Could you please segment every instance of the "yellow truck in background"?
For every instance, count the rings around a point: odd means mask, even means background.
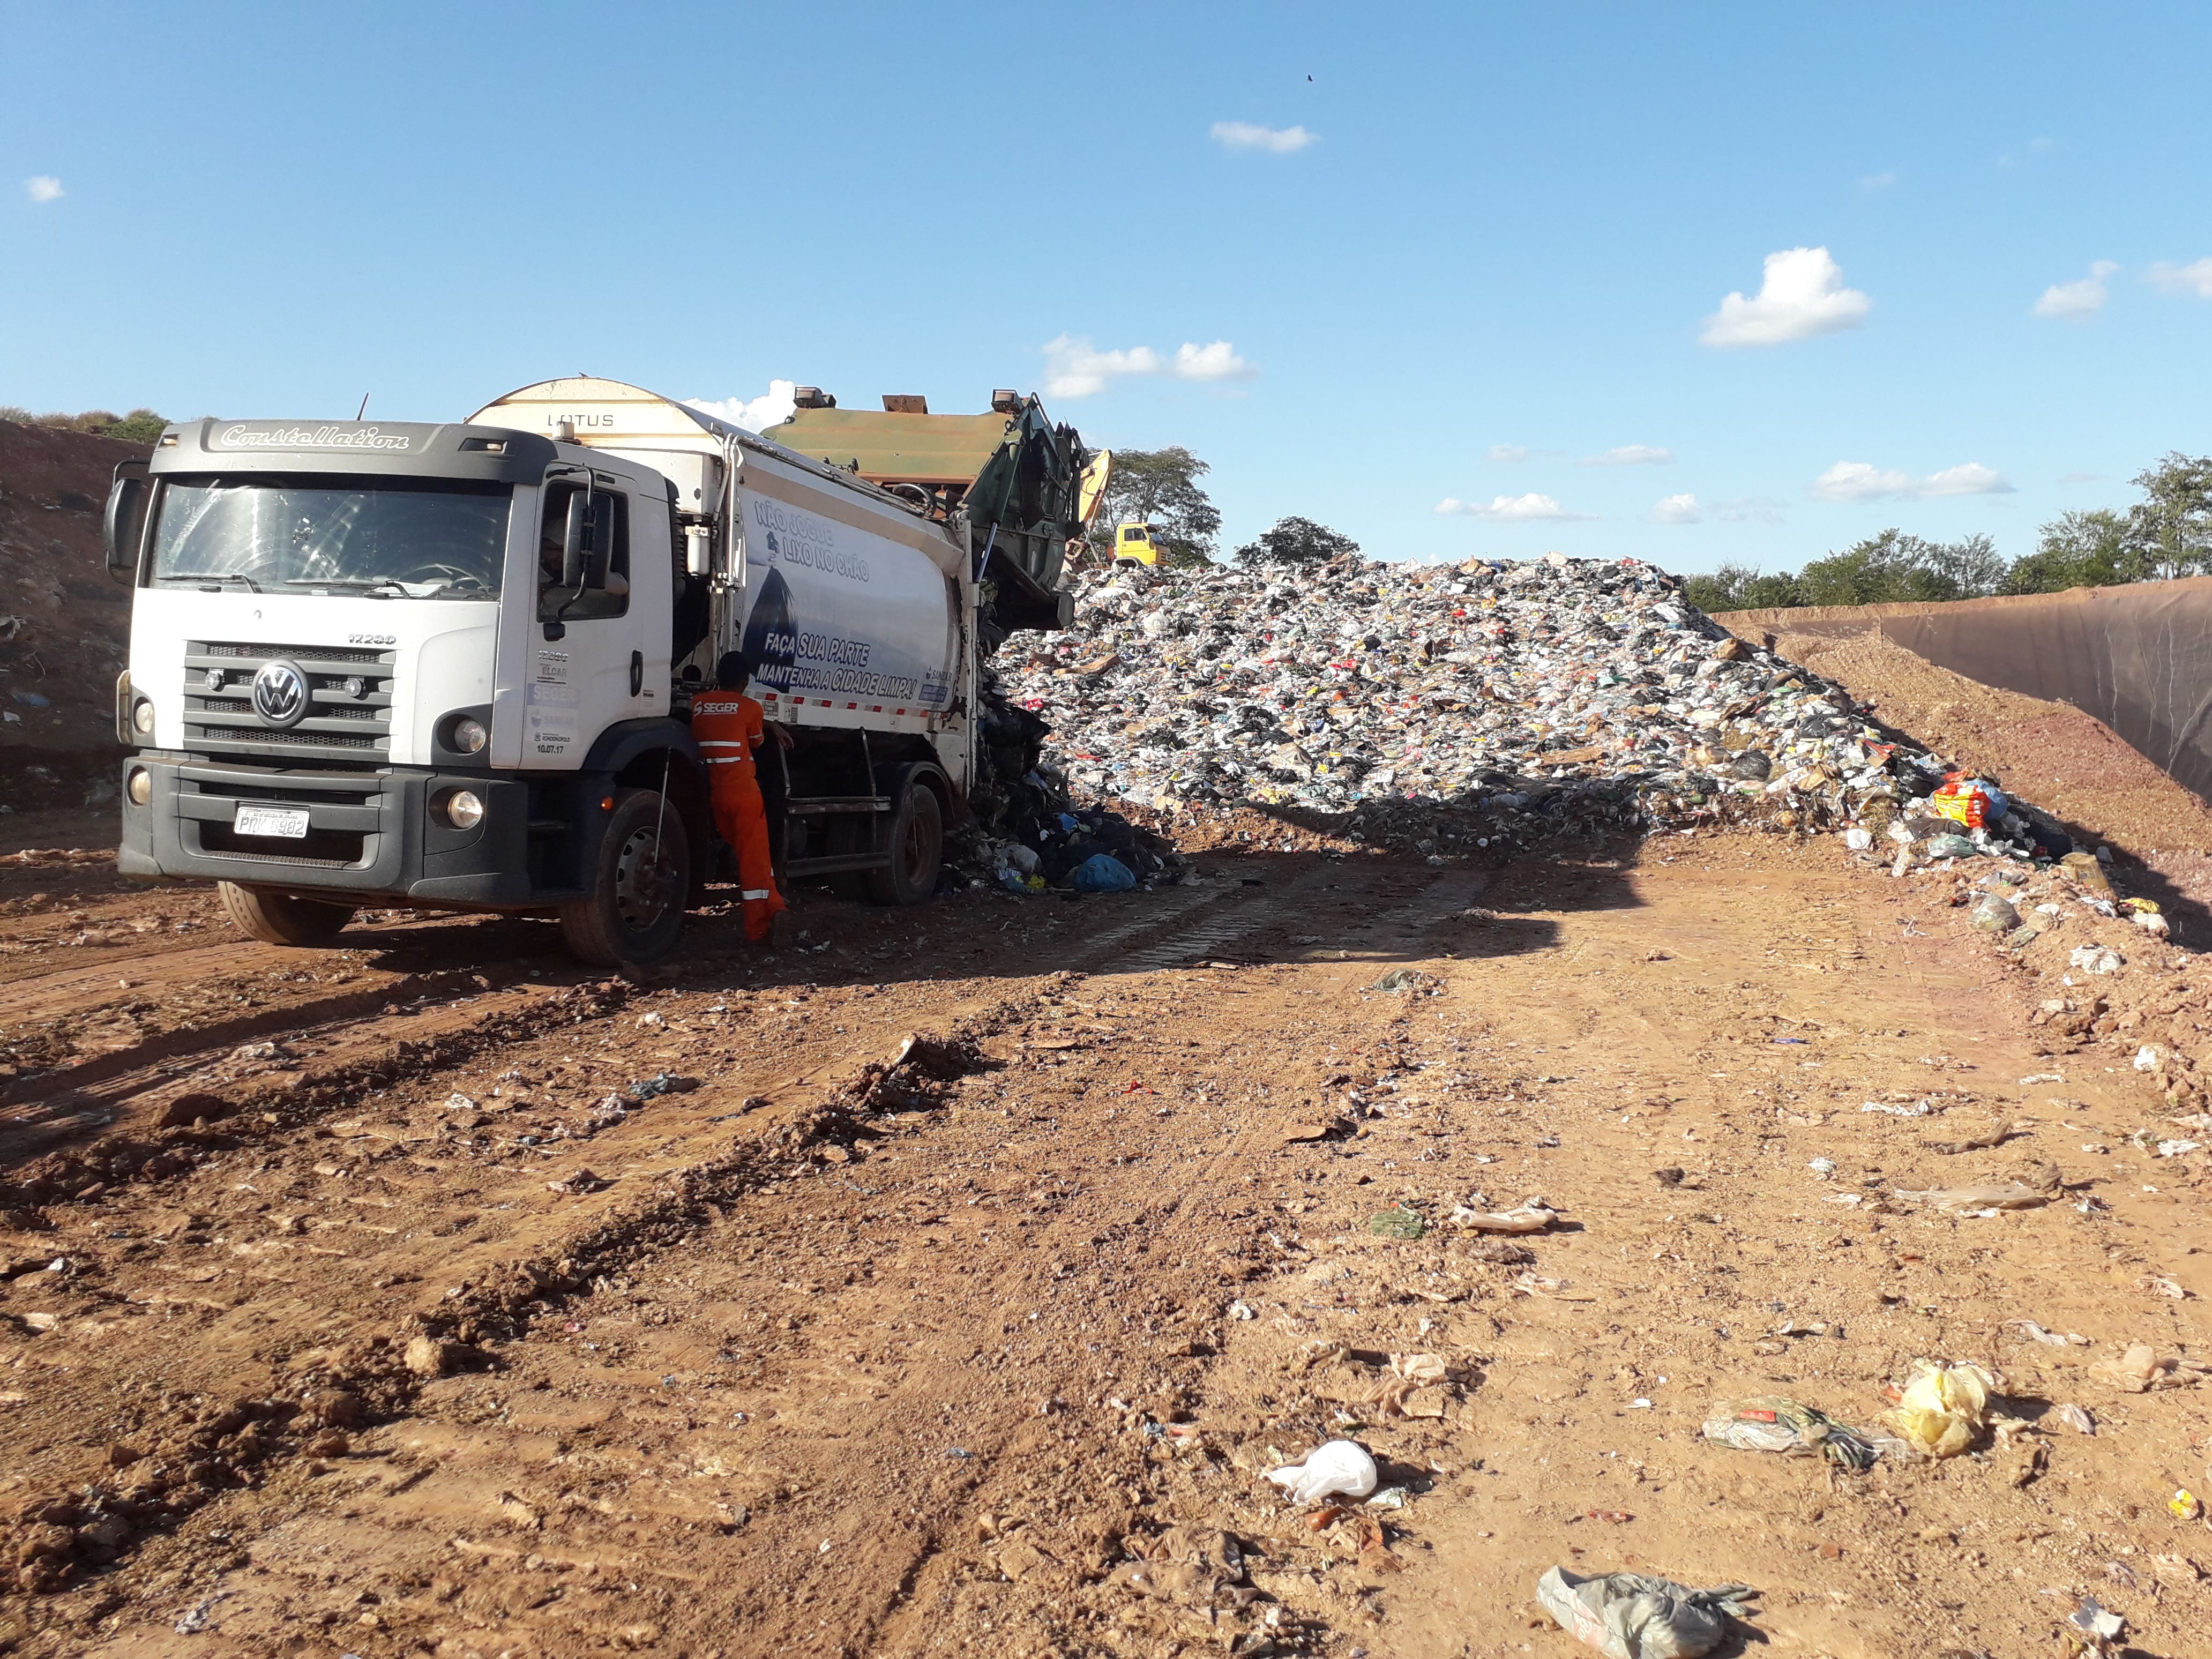
[[[1148,525],[1136,522],[1123,522],[1116,527],[1112,558],[1116,564],[1132,562],[1149,567],[1157,567],[1159,562],[1159,549],[1154,542]]]

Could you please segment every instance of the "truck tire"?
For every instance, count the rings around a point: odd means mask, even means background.
[[[942,811],[935,792],[920,780],[909,780],[892,812],[878,826],[878,850],[890,854],[890,866],[866,872],[868,895],[878,905],[908,906],[922,903],[933,895],[941,865],[943,845]]]
[[[672,951],[684,925],[685,899],[691,888],[691,854],[681,812],[653,789],[628,788],[619,791],[600,845],[591,896],[560,904],[559,919],[569,951],[588,964],[605,967],[648,966]]]
[[[293,946],[309,946],[326,944],[338,934],[356,912],[356,905],[307,898],[270,890],[252,888],[227,881],[218,884],[223,909],[233,925],[252,938],[269,944]]]

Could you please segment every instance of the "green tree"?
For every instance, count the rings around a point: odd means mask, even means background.
[[[141,407],[112,422],[104,428],[104,435],[133,444],[150,445],[158,440],[168,422],[163,416],[150,409]]]
[[[1174,446],[1155,450],[1115,451],[1109,484],[1094,522],[1099,544],[1109,542],[1113,526],[1128,520],[1149,525],[1154,542],[1163,549],[1163,562],[1171,567],[1200,566],[1210,562],[1220,525],[1220,514],[1198,482],[1211,468],[1182,446]]]
[[[1321,563],[1339,556],[1357,556],[1360,545],[1346,535],[1299,515],[1283,518],[1255,541],[1237,548],[1234,556],[1243,565],[1304,565]]]
[[[1796,606],[1802,604],[1796,578],[1788,572],[1764,574],[1755,567],[1725,562],[1712,573],[1690,576],[1684,580],[1685,596],[1705,612]]]
[[[2168,579],[2199,573],[2212,564],[2212,458],[2193,458],[2174,452],[2131,480],[2146,498],[2129,511],[2126,544],[2135,580]]]
[[[1945,601],[1992,593],[2002,584],[2006,568],[1989,538],[1977,535],[1950,544],[1933,543],[1893,528],[1805,566],[1796,579],[1804,605],[1843,606],[1883,603]]]
[[[2115,585],[2130,580],[2130,555],[2127,547],[2128,516],[2108,508],[2070,510],[2041,526],[2037,550],[2012,562],[2001,591],[2011,594],[2058,592],[2075,587]]]

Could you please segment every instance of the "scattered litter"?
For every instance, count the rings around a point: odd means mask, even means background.
[[[2096,1424],[2091,1413],[2079,1405],[2066,1402],[2057,1407],[2052,1413],[2063,1425],[2082,1435],[2094,1437],[2096,1432]]]
[[[1419,1240],[1425,1234],[1427,1223],[1418,1212],[1401,1206],[1377,1213],[1370,1218],[1370,1231],[1381,1235],[1406,1241]]]
[[[1240,1298],[1231,1302],[1227,1310],[1229,1317],[1235,1321],[1248,1322],[1256,1319],[1256,1311],[1249,1304]]]
[[[2132,1344],[2119,1357],[2102,1361],[2090,1367],[2090,1375],[2094,1381],[2125,1392],[2138,1393],[2196,1385],[2212,1376],[2212,1367],[2177,1356],[2160,1357],[2149,1344]]]
[[[2077,1653],[2101,1656],[2111,1654],[2126,1626],[2123,1615],[2103,1608],[2094,1597],[2085,1595],[2075,1611],[2066,1620],[2061,1629],[2069,1639],[2069,1649]]]
[[[1728,1632],[1728,1617],[1744,1617],[1757,1590],[1740,1583],[1697,1590],[1662,1577],[1627,1572],[1585,1577],[1553,1565],[1537,1581],[1537,1601],[1565,1629],[1613,1659],[1696,1659],[1718,1645]]]
[[[1440,1356],[1431,1353],[1391,1354],[1388,1358],[1389,1368],[1393,1374],[1404,1380],[1421,1383],[1442,1382],[1447,1377],[1447,1365]]]
[[[2015,1132],[2012,1122],[2000,1119],[1980,1131],[1955,1140],[1925,1142],[1930,1149],[1942,1154],[1955,1155],[1969,1152],[1991,1149],[2002,1145]]]
[[[1896,1189],[1897,1198],[1923,1203],[1938,1209],[1972,1216],[1990,1216],[2002,1211],[2030,1209],[2048,1204],[2057,1194],[2038,1190],[2015,1182],[2006,1185],[1915,1190]]]
[[[2166,1505],[2176,1519],[2185,1522],[2197,1520],[2203,1514],[2203,1504],[2195,1495],[2185,1488],[2177,1489]]]
[[[1915,1450],[1926,1456],[1941,1459],[1954,1456],[1968,1449],[1982,1430],[1990,1393],[1996,1384],[1990,1372],[1972,1364],[1941,1364],[1922,1359],[1914,1362],[1912,1376],[1902,1390],[1896,1407],[1885,1419]]]
[[[574,1195],[585,1194],[602,1189],[611,1184],[586,1167],[577,1170],[564,1180],[547,1182],[546,1186],[550,1191]]]
[[[478,1103],[466,1094],[456,1091],[451,1094],[445,1103],[445,1109],[460,1111],[472,1111],[478,1109]]]
[[[1376,1491],[1379,1475],[1374,1459],[1364,1448],[1347,1439],[1329,1440],[1308,1455],[1303,1464],[1279,1467],[1266,1477],[1283,1488],[1292,1504],[1304,1504],[1336,1493],[1363,1499]]]
[[[2019,1330],[2026,1339],[2050,1346],[2089,1346],[2089,1339],[2073,1333],[2063,1334],[2048,1330],[2033,1320],[2017,1319],[2003,1322],[2007,1328]]]
[[[648,1079],[631,1083],[628,1085],[629,1095],[641,1101],[668,1094],[688,1093],[701,1087],[701,1079],[664,1072]]]
[[[2159,1069],[2164,1057],[2161,1050],[2154,1045],[2143,1045],[2139,1047],[2132,1060],[2133,1069],[2139,1073],[2154,1073]]]
[[[204,1598],[177,1620],[173,1627],[178,1634],[196,1634],[204,1632],[210,1628],[213,1611],[219,1602],[230,1597],[234,1592],[218,1591]]]
[[[1706,1440],[1742,1449],[1823,1457],[1846,1468],[1862,1471],[1872,1467],[1879,1455],[1878,1447],[1863,1434],[1832,1419],[1817,1408],[1783,1395],[1765,1395],[1723,1401],[1711,1409],[1701,1430]]]
[[[2116,974],[2124,964],[2124,959],[2108,948],[2094,945],[2076,946],[2069,955],[2069,968],[2098,975]]]
[[[1487,1212],[1465,1205],[1456,1206],[1447,1218],[1451,1225],[1486,1233],[1523,1235],[1544,1231],[1559,1220],[1559,1212],[1547,1206],[1540,1198],[1528,1198],[1511,1210],[1500,1212]]]
[[[1918,1117],[1930,1115],[1937,1109],[1930,1100],[1923,1098],[1909,1105],[1872,1102],[1864,1103],[1860,1109],[1863,1114],[1882,1114],[1901,1117]]]

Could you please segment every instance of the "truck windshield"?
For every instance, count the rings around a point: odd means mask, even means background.
[[[498,595],[513,486],[459,481],[262,475],[166,480],[153,532],[152,582],[172,586],[235,586],[245,590],[399,598],[486,599]]]

